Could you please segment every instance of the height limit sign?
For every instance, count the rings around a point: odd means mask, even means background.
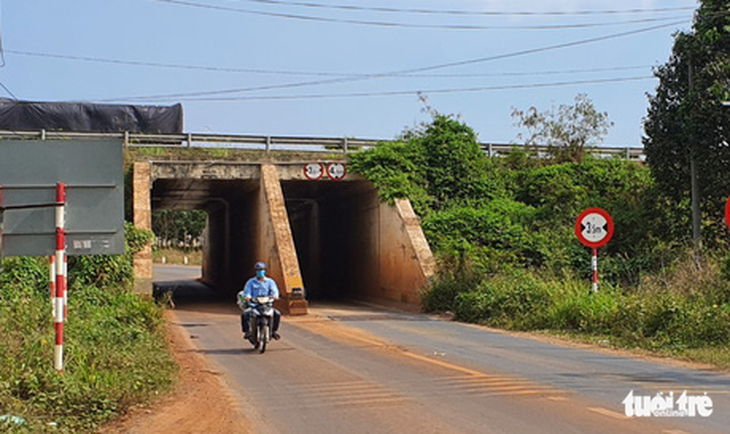
[[[614,225],[613,220],[608,212],[600,208],[589,208],[582,212],[576,220],[575,227],[575,233],[582,244],[592,249],[592,265],[593,277],[592,288],[594,292],[598,292],[598,270],[597,249],[607,244],[613,236],[614,230]]]

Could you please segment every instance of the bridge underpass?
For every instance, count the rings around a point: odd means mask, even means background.
[[[310,180],[304,176],[303,163],[264,164],[220,162],[135,162],[134,173],[134,221],[138,227],[151,228],[151,211],[169,209],[204,210],[208,216],[203,252],[203,282],[225,293],[237,292],[244,281],[252,275],[252,264],[259,259],[269,263],[269,275],[277,281],[282,292],[281,309],[290,314],[306,314],[307,301],[296,298],[297,288],[305,288],[307,300],[363,300],[415,310],[420,306],[419,292],[433,273],[433,259],[416,217],[407,201],[398,201],[394,205],[380,204],[376,188],[364,178],[351,174],[338,181],[328,179]],[[134,265],[141,292],[151,290],[151,250],[138,255]]]

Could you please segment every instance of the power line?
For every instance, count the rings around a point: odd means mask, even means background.
[[[18,99],[10,90],[6,85],[1,82],[0,83],[0,87],[1,87],[11,96],[13,100],[18,101]]]
[[[399,76],[436,70],[500,60],[551,51],[609,40],[644,33],[685,23],[685,20],[681,21],[596,37],[578,40],[570,42],[484,57],[459,61],[444,63],[421,67],[367,75],[355,77],[345,77],[274,85],[206,91],[128,97],[124,98],[117,98],[101,101],[138,100],[147,100],[228,94],[266,90],[285,89],[318,85],[360,81],[382,78]]]
[[[273,0],[238,0],[236,1],[281,6],[294,6],[321,9],[327,9],[351,11],[362,11],[373,12],[448,15],[507,16],[561,16],[584,15],[603,15],[626,14],[660,13],[692,10],[696,9],[696,6],[658,8],[641,8],[606,10],[559,11],[488,11],[466,10],[443,10],[411,8],[374,7],[346,4],[327,4],[308,2]]]
[[[183,0],[147,0],[154,2],[205,9],[263,16],[300,20],[332,23],[362,25],[392,28],[434,29],[451,30],[545,30],[568,29],[589,28],[642,23],[661,22],[683,18],[678,16],[649,18],[609,22],[565,24],[523,25],[508,26],[455,24],[421,24],[394,22],[358,20],[286,13],[268,12],[192,2]]]
[[[353,73],[325,71],[306,71],[223,67],[207,65],[197,65],[140,61],[97,57],[18,50],[5,50],[8,54],[45,58],[91,62],[107,64],[115,64],[129,66],[149,67],[231,73],[249,73],[267,75],[321,76],[350,77],[367,77],[373,73]],[[594,68],[527,72],[513,71],[494,73],[410,74],[405,74],[401,77],[443,78],[450,77],[488,77],[548,75],[586,73],[627,70],[646,69],[654,65],[637,65],[635,66],[624,66],[600,68]]]
[[[309,73],[292,71],[252,69],[244,68],[220,67],[213,66],[180,64],[142,61],[117,59],[98,57],[39,52],[18,50],[6,50],[7,53],[26,56],[72,60],[132,66],[139,66],[165,68],[194,70],[218,72],[241,73],[277,74],[288,75],[344,75],[342,74],[337,74]]]
[[[368,92],[329,94],[285,95],[226,97],[198,97],[175,99],[193,102],[219,102],[252,101],[291,100],[314,99],[343,98],[384,97],[417,95],[422,94],[439,94],[462,93],[509,90],[532,89],[536,88],[557,87],[597,84],[606,84],[655,79],[655,76],[638,76],[634,77],[626,77],[585,80],[539,83],[508,85],[441,89]],[[113,101],[124,101],[122,99]]]

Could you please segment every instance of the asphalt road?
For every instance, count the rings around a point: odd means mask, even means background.
[[[200,351],[221,371],[256,433],[557,433],[730,433],[730,376],[704,370],[677,367],[596,351],[553,344],[422,315],[401,313],[370,306],[330,304],[314,305],[309,316],[283,319],[281,340],[272,342],[264,355],[254,351],[242,338],[238,313],[234,300],[208,298],[209,289],[181,281],[187,276],[181,267],[156,267],[156,278],[175,288],[177,325],[187,329]],[[635,396],[652,396],[673,391],[675,401],[685,389],[688,395],[708,395],[714,403],[710,417],[625,417],[622,401],[632,389]],[[188,268],[188,278],[199,274],[199,270]]]

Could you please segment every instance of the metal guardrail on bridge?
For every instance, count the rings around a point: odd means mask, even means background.
[[[18,131],[0,130],[0,139],[81,140],[121,139],[126,147],[172,147],[176,148],[195,147],[260,150],[268,152],[273,151],[287,151],[308,152],[338,151],[346,154],[359,149],[371,147],[382,142],[393,142],[390,140],[348,138],[265,136],[225,134],[191,133],[169,134],[157,134],[126,132],[101,133],[95,132],[31,131]],[[644,159],[643,148],[633,147],[602,146],[589,148],[588,151],[600,156],[619,156],[629,159]],[[480,147],[490,156],[504,155],[516,147],[524,147],[528,145],[514,144],[480,143]],[[529,149],[539,155],[550,152],[549,146],[536,146],[530,145]]]

